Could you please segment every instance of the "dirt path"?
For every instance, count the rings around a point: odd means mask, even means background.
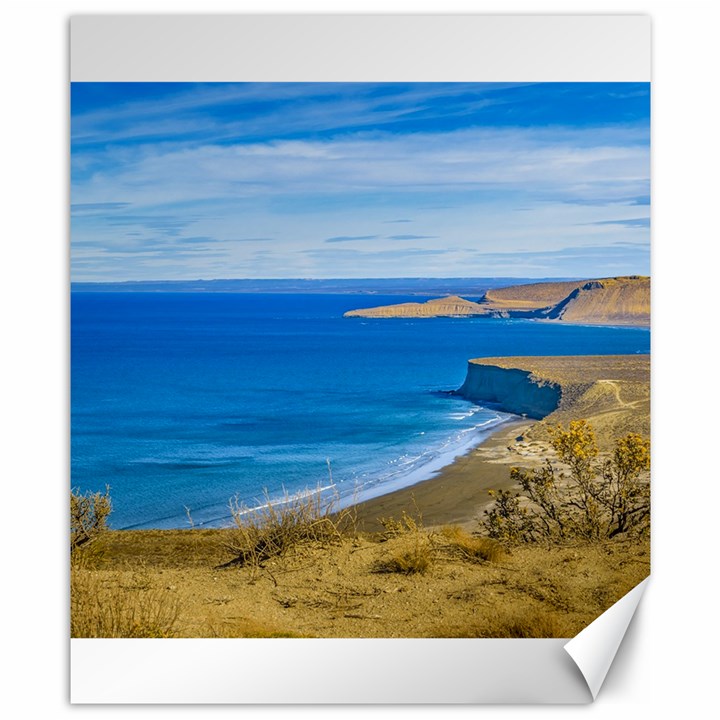
[[[639,401],[629,402],[624,402],[620,396],[620,389],[617,381],[606,379],[596,381],[600,384],[608,385],[612,388],[617,402],[620,407],[625,408],[634,408],[638,406]]]

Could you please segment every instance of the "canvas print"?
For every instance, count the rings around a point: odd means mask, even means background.
[[[74,83],[71,89],[71,483],[70,494],[71,636],[77,638],[572,638],[650,573],[650,85],[640,83]]]

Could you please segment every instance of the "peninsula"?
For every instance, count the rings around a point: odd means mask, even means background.
[[[643,276],[623,276],[618,277],[576,281],[546,282],[511,286],[485,291],[477,302],[455,295],[430,300],[423,303],[411,302],[347,311],[343,317],[382,318],[410,318],[480,316],[508,318],[524,318],[585,324],[650,326],[650,278]]]

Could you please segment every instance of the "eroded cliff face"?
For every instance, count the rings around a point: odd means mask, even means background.
[[[650,278],[632,277],[630,278],[614,278],[590,281],[573,291],[561,302],[542,313],[547,319],[560,320],[573,323],[650,325]]]
[[[477,364],[470,361],[468,365],[466,380],[456,393],[472,401],[497,403],[505,411],[530,417],[536,419],[542,419],[558,408],[561,397],[561,385],[536,376],[530,371],[512,368],[506,368],[485,364]]]

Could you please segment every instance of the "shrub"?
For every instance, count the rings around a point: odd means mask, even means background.
[[[351,508],[335,511],[335,502],[323,500],[321,493],[317,492],[291,496],[286,495],[281,501],[271,501],[266,497],[266,503],[262,508],[248,509],[236,499],[230,502],[235,527],[225,548],[236,557],[221,567],[234,565],[258,567],[271,558],[278,557],[303,544],[317,544],[326,545],[340,542],[355,527],[354,512]]]
[[[71,552],[93,541],[107,530],[107,520],[112,510],[112,506],[109,491],[109,485],[104,493],[96,492],[81,493],[76,490],[71,490],[70,503],[70,522]]]
[[[417,518],[403,511],[399,520],[391,517],[379,518],[378,522],[384,527],[384,540],[393,540],[399,537],[398,544],[403,548],[386,558],[380,560],[374,564],[373,571],[378,573],[423,574],[429,570],[435,560],[430,536],[424,529],[422,516],[413,498]]]
[[[618,441],[611,458],[604,464],[603,477],[605,485],[603,500],[610,514],[609,529],[609,538],[636,529],[644,532],[649,529],[650,511],[650,484],[640,475],[650,470],[650,444],[638,434],[630,434]]]
[[[519,485],[522,492],[490,491],[496,502],[485,514],[483,525],[489,536],[507,543],[536,541],[542,538],[598,540],[632,532],[643,534],[649,530],[650,508],[650,492],[648,472],[650,468],[650,442],[634,432],[618,440],[610,457],[601,462],[594,432],[585,420],[570,422],[567,430],[559,425],[552,433],[551,443],[564,469],[558,469],[549,458],[542,467],[530,471],[519,468],[511,468],[511,479]]]
[[[508,544],[513,544],[521,542],[528,542],[534,539],[536,522],[529,513],[527,507],[520,505],[520,493],[514,493],[508,490],[489,490],[488,494],[494,499],[494,504],[489,509],[484,511],[485,519],[481,522],[490,537]],[[512,467],[511,476],[516,469]]]

